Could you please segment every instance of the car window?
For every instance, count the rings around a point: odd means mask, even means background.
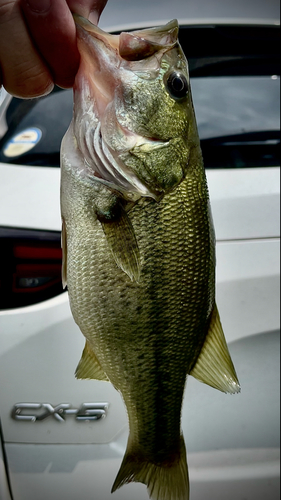
[[[257,77],[250,76],[228,77],[210,77],[194,78],[191,83],[195,110],[203,155],[206,168],[242,168],[276,166],[280,164],[280,78],[276,75]]]
[[[210,139],[210,138],[251,132],[279,130],[280,124],[279,109],[280,97],[280,79],[276,75],[269,77],[222,77],[194,78],[192,81],[192,93],[195,106],[197,121],[201,139]]]
[[[60,160],[60,146],[62,138],[68,127],[72,117],[72,112],[73,106],[71,90],[63,91],[56,88],[51,94],[43,98],[28,100],[23,100],[14,98],[7,110],[6,115],[8,130],[0,142],[0,161],[8,163],[39,166],[51,166],[58,167]]]

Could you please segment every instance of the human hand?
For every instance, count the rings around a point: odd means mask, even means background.
[[[0,89],[2,83],[8,92],[15,96],[23,98],[30,98],[44,95],[50,92],[55,84],[65,88],[71,88],[79,65],[79,55],[76,43],[76,28],[71,12],[79,14],[89,19],[96,24],[108,0],[0,0]]]

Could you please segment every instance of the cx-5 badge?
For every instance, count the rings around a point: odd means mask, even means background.
[[[97,421],[106,417],[109,405],[109,403],[83,403],[78,409],[74,408],[69,404],[64,403],[54,406],[48,403],[16,403],[11,412],[11,416],[14,420],[24,422],[31,422],[42,421],[49,417],[53,417],[59,422],[65,422],[67,417],[71,416],[75,417],[76,421],[81,422]]]

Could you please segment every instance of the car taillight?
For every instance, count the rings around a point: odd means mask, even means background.
[[[4,309],[21,307],[37,303],[46,300],[63,292],[61,280],[61,265],[62,257],[60,233],[56,232],[24,230],[4,228],[0,228],[0,309]]]

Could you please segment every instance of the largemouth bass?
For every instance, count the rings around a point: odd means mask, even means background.
[[[74,88],[74,115],[70,127],[63,140],[61,154],[61,196],[63,256],[63,282],[67,282],[72,313],[86,339],[86,345],[76,372],[76,377],[110,381],[121,394],[127,408],[130,432],[126,452],[112,491],[129,482],[146,483],[150,497],[156,500],[188,500],[189,485],[185,446],[181,430],[181,409],[187,374],[224,392],[235,393],[241,389],[227,347],[215,301],[215,238],[209,204],[209,198],[191,94],[187,62],[178,41],[178,22],[173,20],[166,26],[116,35],[107,34],[81,17],[75,16],[81,61]]]

